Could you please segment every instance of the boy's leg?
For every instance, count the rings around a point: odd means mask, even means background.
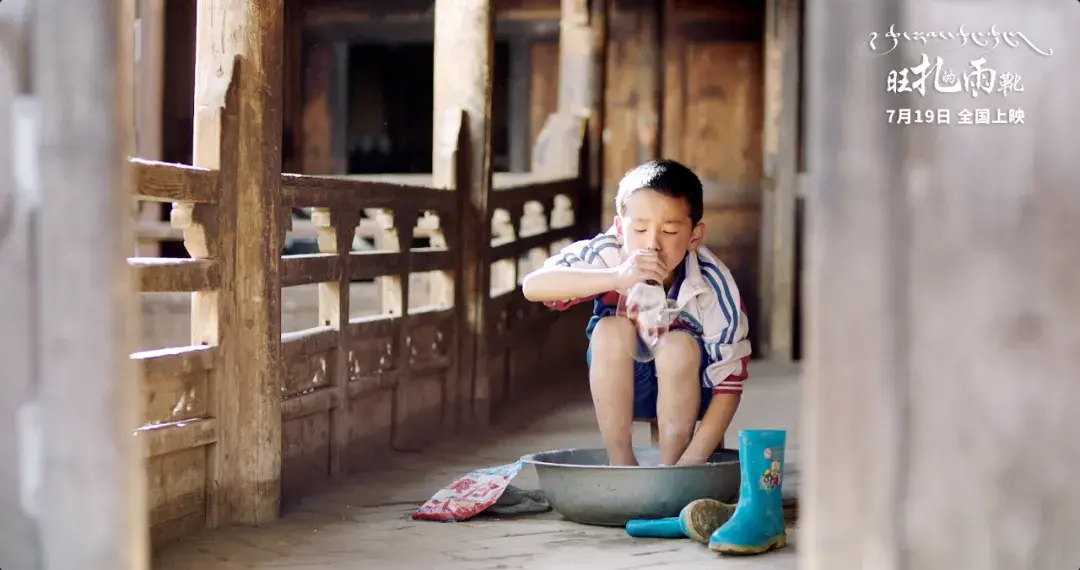
[[[637,465],[632,449],[631,428],[633,417],[634,389],[634,360],[632,352],[636,348],[637,337],[634,325],[626,318],[610,316],[599,320],[592,332],[589,350],[590,385],[599,428],[611,465]]]
[[[672,331],[667,334],[656,353],[655,362],[658,385],[657,408],[657,419],[660,437],[661,459],[664,464],[671,465],[676,463],[690,444],[701,407],[701,367],[702,355],[700,342],[693,336],[683,331]]]

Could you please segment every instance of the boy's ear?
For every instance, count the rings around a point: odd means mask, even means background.
[[[698,247],[704,243],[705,235],[705,227],[704,223],[700,222],[692,229],[691,239],[689,245],[691,249]]]
[[[622,220],[619,215],[615,215],[613,222],[615,228],[617,237],[621,240],[623,239],[623,235]]]

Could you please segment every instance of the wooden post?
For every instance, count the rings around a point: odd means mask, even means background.
[[[162,114],[164,83],[165,19],[164,0],[138,0],[136,60],[136,94],[137,156],[153,160],[161,160],[162,138]]]
[[[460,318],[459,331],[458,380],[464,395],[459,401],[463,425],[487,424],[490,416],[490,384],[487,372],[487,352],[485,342],[485,305],[489,297],[489,261],[491,217],[488,205],[488,196],[491,189],[491,147],[490,134],[494,25],[494,9],[490,0],[464,0],[451,5],[437,2],[435,10],[434,68],[435,72],[433,178],[436,185],[444,187],[454,184],[462,199],[462,216],[456,225],[459,230],[460,276],[454,297]],[[440,152],[440,148],[458,138],[458,124],[465,129],[468,143],[461,169],[456,167],[453,153]],[[465,121],[460,120],[462,109],[465,113]]]
[[[793,357],[796,265],[795,254],[797,236],[795,215],[798,177],[799,122],[801,113],[799,96],[802,7],[801,0],[768,0],[766,4],[765,63],[765,122],[763,132],[764,160],[761,263],[760,316],[757,321],[764,331],[759,336],[763,354],[771,360],[790,361]]]
[[[962,3],[919,0],[869,2],[809,1],[808,216],[808,344],[802,453],[807,462],[799,553],[806,570],[950,568],[955,570],[1074,568],[1080,559],[1080,488],[1074,483],[1080,464],[1075,412],[1080,405],[1080,317],[1080,192],[1075,191],[1080,172],[1075,143],[1080,110],[1076,104],[1079,9],[1048,0]],[[919,65],[923,53],[963,79],[975,58],[986,57],[985,67],[1020,77],[1022,93],[936,93],[932,73],[924,95],[886,93],[888,74]],[[1033,45],[1053,55],[1041,55],[1022,40],[991,49],[952,39],[925,44],[900,38],[896,50],[884,33],[929,30],[1021,30]],[[898,109],[933,110],[935,123],[947,108],[950,124],[895,124]],[[1005,124],[959,124],[964,108],[977,117],[977,109],[988,109],[990,122],[1003,110]],[[1023,111],[1023,124],[1009,124],[1009,109]],[[877,32],[876,51],[866,43]]]
[[[279,512],[282,443],[281,394],[281,293],[279,267],[282,239],[279,201],[281,153],[282,0],[200,0],[197,10],[194,149],[194,165],[221,169],[222,188],[216,221],[222,271],[222,289],[218,292],[193,294],[192,343],[220,344],[222,357],[216,385],[216,411],[220,431],[213,469],[215,496],[211,506],[219,523],[259,524],[276,519]],[[235,81],[237,108],[227,110],[229,121],[223,121],[221,110],[231,81]],[[185,237],[189,251],[198,232],[187,231]],[[236,128],[222,137],[223,122]],[[234,60],[240,73],[234,73]]]
[[[333,372],[331,377],[335,394],[340,404],[330,410],[330,476],[337,478],[349,473],[354,465],[350,451],[350,416],[351,404],[348,390],[349,378],[349,333],[348,329],[350,306],[351,249],[356,227],[359,222],[359,211],[335,210],[319,208],[312,211],[312,222],[317,229],[320,252],[337,254],[341,270],[337,281],[318,284],[319,324],[335,328],[337,334],[338,350],[334,350]]]
[[[135,101],[136,155],[142,158],[161,161],[164,82],[165,32],[165,11],[164,0],[124,0],[128,3],[137,3],[138,9],[135,39]],[[161,218],[163,204],[156,202],[141,202],[139,206],[139,220],[156,224]],[[159,257],[161,252],[161,240],[154,238],[137,240],[137,254],[142,257]]]
[[[510,172],[528,172],[530,168],[529,160],[533,141],[530,136],[531,53],[533,42],[526,38],[516,38],[510,41],[509,50],[510,54],[509,87],[509,136]]]
[[[22,466],[35,456],[26,439],[21,439],[34,427],[18,423],[19,417],[28,418],[22,410],[32,409],[37,384],[35,355],[37,337],[35,311],[37,281],[34,259],[34,232],[38,190],[34,182],[33,162],[26,159],[28,151],[36,149],[27,137],[34,133],[25,128],[34,124],[26,122],[31,87],[29,66],[31,22],[31,0],[10,0],[0,5],[0,134],[0,220],[0,307],[0,359],[5,370],[0,377],[0,442],[0,457],[9,458],[0,462],[0,537],[0,568],[41,568],[36,525],[31,515],[21,505],[25,493],[35,482],[21,480]]]
[[[581,219],[586,221],[586,229],[590,232],[598,231],[601,226],[602,207],[600,203],[603,159],[602,145],[605,74],[605,64],[607,37],[608,0],[562,0],[559,45],[559,80],[558,113],[579,116],[588,118],[588,163],[587,168],[589,187],[582,205]]]
[[[141,403],[134,365],[129,357],[138,327],[134,281],[125,259],[132,251],[131,184],[126,159],[134,150],[132,111],[132,29],[123,24],[129,15],[108,0],[87,0],[70,5],[63,0],[40,0],[35,4],[34,89],[38,96],[40,156],[36,171],[42,186],[38,293],[41,341],[38,347],[43,455],[43,482],[38,499],[43,568],[141,569],[149,566],[148,519],[143,453],[134,434],[141,422]]]
[[[302,173],[307,174],[342,174],[347,172],[347,154],[345,137],[347,126],[347,86],[348,43],[323,40],[305,44],[304,52],[304,89],[302,139]]]

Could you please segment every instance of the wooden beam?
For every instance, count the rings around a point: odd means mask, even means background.
[[[430,3],[422,9],[411,13],[406,12],[390,13],[384,5],[369,11],[350,3],[343,6],[330,6],[318,5],[305,7],[304,26],[305,35],[319,41],[343,41],[355,43],[374,43],[391,45],[431,43],[434,37],[434,17],[429,11]],[[525,14],[498,10],[494,32],[496,39],[500,41],[512,41],[516,39],[535,41],[557,40],[559,36],[559,15],[557,11],[537,11]]]
[[[220,288],[220,275],[216,261],[203,259],[161,258],[129,258],[128,263],[135,271],[137,280],[140,285],[137,291],[146,293],[151,292],[186,292],[210,290]]]
[[[44,568],[142,569],[149,568],[147,488],[142,451],[133,434],[142,421],[134,362],[129,359],[139,325],[133,276],[124,259],[132,250],[131,179],[125,158],[134,150],[131,4],[118,7],[112,0],[91,0],[70,4],[62,0],[41,0],[35,3],[34,86],[39,100],[41,205],[38,296],[41,340],[38,350],[40,379],[39,392],[44,464],[39,516]],[[88,532],[86,513],[94,513],[93,532]],[[72,109],[94,109],[89,113],[76,113]]]
[[[218,420],[219,440],[211,468],[214,490],[211,523],[261,524],[278,518],[282,454],[280,376],[281,371],[280,258],[282,239],[279,202],[281,182],[281,98],[283,23],[283,0],[205,0],[198,3],[196,43],[195,166],[218,168],[221,187],[218,205],[217,236],[220,247],[221,288],[218,293],[199,293],[193,296],[193,344],[222,344],[222,351],[213,414]]]
[[[800,68],[802,0],[768,0],[766,4],[765,63],[765,122],[763,132],[764,169],[762,206],[760,315],[757,322],[764,333],[758,335],[765,357],[773,360],[790,361],[794,355],[795,268],[796,232],[796,202],[798,193],[799,129],[801,112],[800,89]]]
[[[490,246],[490,213],[488,201],[491,188],[491,124],[494,10],[490,0],[464,0],[451,6],[445,3],[435,4],[435,77],[433,179],[435,187],[456,188],[461,197],[461,215],[454,228],[461,233],[458,249],[462,256],[455,303],[460,316],[458,332],[459,356],[457,376],[462,397],[459,402],[462,422],[466,425],[487,424],[490,417],[490,380],[487,373],[487,353],[484,334],[484,307],[488,297],[489,264],[485,262],[487,250]]]
[[[877,2],[808,1],[808,177],[808,360],[803,407],[804,500],[799,541],[800,567],[809,570],[895,569],[1072,568],[1080,558],[1080,490],[1073,477],[1080,469],[1080,444],[1076,436],[1076,411],[1080,406],[1080,318],[1080,195],[1075,188],[1080,172],[1075,143],[1080,114],[1075,98],[1080,10],[1052,1],[999,0],[975,3],[928,0]],[[980,55],[997,74],[1019,74],[1024,92],[982,94],[938,93],[928,81],[926,95],[886,93],[889,73],[917,66],[923,53],[964,75]],[[901,39],[896,50],[883,35],[889,30],[1001,30],[1004,22],[1020,22],[1033,46],[1053,55],[1041,55],[1022,41],[994,49],[944,40],[933,45]],[[948,110],[950,124],[895,124],[897,109]],[[957,124],[963,110],[988,109],[991,123],[1001,108],[1005,124]],[[1024,124],[1009,124],[1010,110],[1023,112]],[[867,45],[871,31],[878,34],[875,54]]]
[[[0,457],[10,458],[0,462],[0,530],[5,539],[0,541],[0,568],[41,568],[38,532],[33,518],[21,505],[25,490],[31,488],[34,482],[21,480],[22,465],[34,456],[19,436],[26,433],[29,426],[19,424],[20,409],[31,409],[36,389],[36,367],[35,292],[37,285],[34,230],[38,198],[33,175],[26,169],[35,167],[25,151],[35,148],[27,135],[32,135],[29,110],[30,68],[31,0],[10,0],[0,5],[0,133],[5,133],[0,139],[0,268],[0,322],[0,362],[4,363],[4,373],[0,375],[0,421],[5,427],[0,429]]]

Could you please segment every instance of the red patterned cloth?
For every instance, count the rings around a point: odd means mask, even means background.
[[[437,492],[415,512],[412,518],[416,520],[430,520],[446,522],[456,522],[470,519],[492,506],[502,495],[513,478],[519,473],[524,464],[520,460],[515,463],[473,471],[455,481]]]

